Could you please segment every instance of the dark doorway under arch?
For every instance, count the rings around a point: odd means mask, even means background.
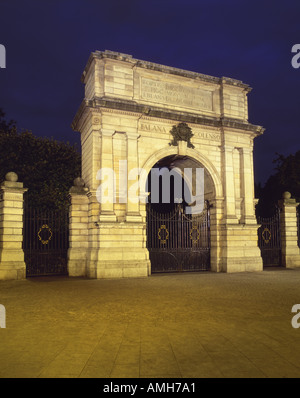
[[[201,271],[206,271],[210,269],[210,213],[208,200],[205,200],[204,206],[201,213],[193,214],[187,214],[186,209],[190,205],[189,200],[192,196],[193,192],[188,192],[188,190],[193,190],[193,184],[188,184],[185,180],[182,174],[183,168],[190,168],[201,167],[201,165],[196,164],[185,157],[175,155],[164,158],[158,162],[153,166],[152,170],[160,171],[159,176],[156,181],[159,185],[156,187],[158,192],[153,193],[153,185],[151,184],[154,174],[149,173],[147,184],[149,195],[147,206],[147,246],[149,253],[151,264],[151,273],[168,272]],[[174,175],[170,175],[170,182],[167,187],[170,192],[162,192],[166,182],[163,177],[163,169],[167,172],[175,169]],[[176,191],[175,186],[176,183],[181,186],[182,197],[177,197],[180,189]],[[208,181],[207,186],[211,186],[210,181]],[[211,189],[206,189],[206,193]]]

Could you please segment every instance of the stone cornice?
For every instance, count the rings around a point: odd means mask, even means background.
[[[124,100],[102,97],[104,98],[95,98],[92,100],[84,100],[81,104],[71,126],[72,126],[73,130],[77,131],[78,123],[87,107],[93,110],[95,110],[100,108],[124,111],[152,117],[172,120],[180,122],[190,123],[214,127],[236,129],[251,132],[249,133],[254,133],[255,136],[263,134],[264,130],[263,126],[254,125],[244,121],[237,119],[221,117],[209,117],[209,116],[186,112],[181,112],[163,108],[156,107],[139,104],[133,101]]]
[[[221,78],[195,72],[184,70],[185,69],[176,68],[134,58],[130,55],[106,50],[104,51],[98,51],[92,52],[89,58],[86,66],[81,77],[81,81],[84,82],[85,77],[91,64],[94,59],[106,59],[104,58],[130,63],[134,67],[138,67],[142,68],[166,73],[184,77],[191,79],[197,79],[203,81],[220,85],[226,84],[242,88],[249,93],[251,91],[251,87],[239,80],[231,78],[225,77],[221,77]]]

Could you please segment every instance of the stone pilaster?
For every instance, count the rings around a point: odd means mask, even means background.
[[[282,265],[288,268],[300,267],[300,250],[298,246],[297,225],[297,215],[296,210],[298,203],[296,203],[296,200],[291,198],[291,194],[288,192],[283,193],[283,199],[279,201],[280,211],[280,224],[282,256]]]
[[[252,152],[252,148],[239,148],[241,160],[240,158],[241,170],[240,169],[241,178],[242,204],[242,214],[240,222],[244,224],[257,224],[255,213],[254,198],[254,188],[253,167]]]
[[[233,163],[233,151],[234,147],[228,145],[224,145],[222,149],[223,161],[223,172],[224,190],[225,194],[224,201],[225,208],[224,209],[224,216],[227,222],[237,224],[238,220],[236,215],[235,200],[234,172]]]
[[[134,169],[138,169],[138,135],[136,132],[135,134],[131,133],[127,133],[127,171],[128,177]],[[128,193],[126,211],[126,222],[138,222],[143,220],[140,214],[140,206],[138,198],[135,202],[134,198],[131,198],[129,193],[132,186],[137,184],[138,177],[137,175],[137,179],[133,181],[132,180],[128,181]],[[139,192],[136,193],[138,196]]]
[[[26,277],[26,266],[24,260],[24,253],[22,248],[23,236],[23,196],[27,189],[23,188],[23,183],[18,181],[18,175],[12,172],[8,172],[5,177],[5,181],[0,186],[0,279],[22,279]]]
[[[87,193],[88,189],[84,187],[84,181],[80,178],[76,178],[74,181],[74,186],[70,189],[69,194],[70,203],[69,212],[69,239],[68,262],[68,272],[69,276],[86,276],[87,272],[87,254],[89,242],[88,229],[88,200]]]
[[[114,170],[113,155],[113,140],[112,138],[115,131],[108,129],[101,129],[101,169],[103,170],[105,169]],[[115,184],[110,181],[108,183],[112,183],[111,189],[108,190],[107,200],[104,200],[102,196],[101,201],[100,199],[101,204],[100,221],[108,222],[112,222],[116,221],[116,216],[114,212],[115,192]]]
[[[216,272],[222,271],[221,270],[220,245],[220,240],[221,238],[220,233],[221,223],[223,212],[223,198],[217,198],[210,201],[211,208],[209,209],[210,213],[210,249],[211,267],[211,271]]]

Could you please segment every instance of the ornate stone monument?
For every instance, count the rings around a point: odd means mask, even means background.
[[[253,140],[265,130],[248,122],[247,95],[252,89],[241,81],[225,77],[219,78],[135,59],[129,55],[108,51],[96,51],[90,55],[82,76],[85,87],[85,96],[71,126],[81,134],[82,152],[82,176],[87,190],[80,184],[70,192],[73,209],[71,213],[71,244],[69,256],[69,274],[99,278],[148,276],[151,272],[146,232],[146,204],[141,200],[135,202],[128,200],[128,193],[141,178],[127,179],[127,190],[123,189],[119,176],[125,171],[126,177],[132,169],[143,169],[147,175],[156,163],[168,158],[184,167],[192,162],[205,170],[205,198],[210,203],[210,269],[217,272],[262,271],[262,261],[257,242],[257,224],[254,207]],[[98,189],[103,180],[99,170],[114,170],[116,177],[107,194],[110,200],[102,201],[98,199],[104,193]],[[146,194],[141,187],[140,192],[141,196]]]

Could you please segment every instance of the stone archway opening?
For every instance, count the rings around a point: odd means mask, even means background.
[[[190,157],[175,154],[162,158],[153,166],[148,175],[146,186],[149,193],[146,209],[147,237],[147,245],[151,266],[151,273],[197,271],[207,271],[211,269],[210,262],[210,202],[215,198],[215,191],[212,179],[208,171],[201,163]]]

